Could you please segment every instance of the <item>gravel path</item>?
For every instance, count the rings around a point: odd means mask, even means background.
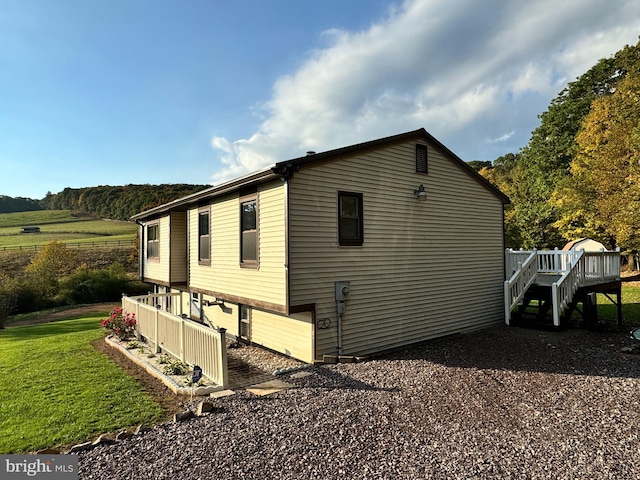
[[[215,400],[221,411],[180,423],[165,423],[135,437],[79,454],[79,479],[304,479],[472,479],[506,478],[519,479],[631,479],[640,477],[640,358],[620,354],[620,348],[632,344],[627,334],[608,334],[579,331],[556,333],[502,327],[427,344],[364,363],[309,367],[310,376],[303,378],[281,377],[296,387],[262,398],[239,389],[235,395]]]

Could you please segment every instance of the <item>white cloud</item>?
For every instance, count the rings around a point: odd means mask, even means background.
[[[492,142],[505,142],[511,138],[515,132],[513,129],[512,131],[504,134],[494,139],[490,140]]]
[[[555,0],[494,2],[431,0],[406,0],[400,7],[390,10],[387,18],[360,32],[332,30],[323,33],[329,46],[312,52],[298,70],[282,77],[274,84],[272,97],[262,106],[266,116],[259,129],[248,138],[231,141],[215,136],[211,144],[219,153],[225,167],[212,177],[215,183],[261,168],[273,162],[304,155],[307,150],[322,151],[405,131],[424,127],[465,159],[492,158],[525,145],[538,117],[564,86],[596,63],[598,59],[613,54],[627,44],[636,42],[640,5],[634,1],[618,2],[615,9],[605,0],[559,2]]]

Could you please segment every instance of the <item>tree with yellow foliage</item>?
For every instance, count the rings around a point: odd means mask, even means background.
[[[630,71],[625,78],[618,83],[615,92],[594,100],[588,113],[584,118],[576,138],[577,149],[570,168],[570,175],[555,192],[551,200],[561,213],[556,225],[567,239],[586,236],[598,238],[610,247],[619,246],[623,249],[634,251],[640,250],[640,73]]]
[[[74,252],[68,249],[63,242],[53,241],[42,248],[25,269],[31,280],[37,287],[43,296],[50,297],[56,294],[58,289],[58,280],[64,276],[73,272],[77,266],[77,258]]]

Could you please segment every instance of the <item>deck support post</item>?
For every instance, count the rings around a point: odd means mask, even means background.
[[[616,290],[617,304],[617,323],[619,327],[622,326],[623,321],[622,314],[622,309],[621,290],[621,286]]]
[[[558,300],[559,296],[558,287],[557,283],[554,282],[551,287],[552,291],[552,298],[553,320],[553,324],[557,329],[560,325],[560,318],[558,304]]]
[[[511,314],[509,296],[509,282],[505,280],[504,285],[504,294],[505,316],[505,322],[508,327],[510,324],[510,320]]]

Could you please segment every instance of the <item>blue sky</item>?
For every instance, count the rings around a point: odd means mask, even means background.
[[[233,0],[192,0],[185,2],[162,0],[0,0],[0,195],[40,198],[68,187],[146,183],[218,183],[278,161],[303,155],[308,150],[323,151],[423,127],[465,160],[490,160],[524,146],[551,99],[567,84],[603,58],[638,40],[640,33],[640,2],[633,0],[417,0],[395,1],[371,0]]]

